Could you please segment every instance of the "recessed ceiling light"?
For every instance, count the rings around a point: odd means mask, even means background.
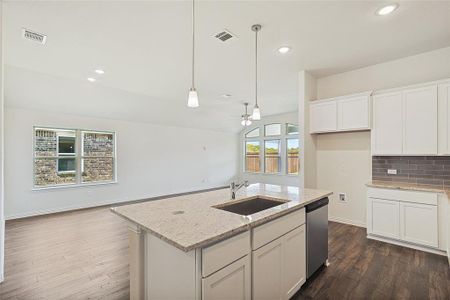
[[[399,5],[395,3],[393,4],[386,5],[378,9],[376,12],[377,15],[382,16],[387,15],[391,13],[397,9]]]
[[[96,68],[95,73],[100,74],[104,74],[105,72],[105,71],[101,69],[97,69]]]
[[[282,54],[284,54],[288,53],[291,49],[291,48],[287,46],[283,46],[279,48],[278,47],[278,52]]]
[[[97,80],[95,78],[89,77],[86,79],[91,82],[95,82]]]
[[[230,94],[222,94],[221,97],[224,98],[229,98],[233,96]]]

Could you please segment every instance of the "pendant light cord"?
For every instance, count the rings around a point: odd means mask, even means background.
[[[260,30],[256,30],[255,33],[255,107],[258,107],[258,31]]]
[[[194,90],[194,81],[195,75],[194,71],[195,59],[195,0],[192,0],[192,87]]]

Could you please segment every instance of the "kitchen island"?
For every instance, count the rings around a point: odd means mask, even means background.
[[[306,279],[305,246],[305,206],[316,201],[329,196],[331,192],[293,187],[257,183],[237,191],[235,200],[230,200],[229,189],[224,189],[116,207],[111,210],[129,222],[130,256],[130,293],[132,299],[211,299],[222,298],[245,299],[267,297],[289,298],[299,289]],[[243,215],[223,210],[225,204],[249,200],[276,201],[276,206],[248,215]]]

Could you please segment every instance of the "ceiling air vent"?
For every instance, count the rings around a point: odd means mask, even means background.
[[[45,44],[46,42],[47,36],[30,30],[23,28],[22,31],[22,36],[26,39],[36,42],[40,43],[41,44]]]
[[[214,37],[218,39],[223,42],[225,42],[231,39],[236,38],[236,36],[227,30],[224,29],[224,30],[214,35]]]

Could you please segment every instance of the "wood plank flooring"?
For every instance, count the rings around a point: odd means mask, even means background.
[[[5,262],[5,281],[0,286],[0,299],[125,299],[129,299],[128,245],[127,225],[117,216],[110,213],[108,208],[103,207],[13,221],[8,221],[6,225]],[[445,257],[365,239],[365,229],[347,225],[330,222],[330,267],[324,269],[312,280],[308,281],[302,289],[294,296],[294,300],[307,299],[450,299],[450,269]]]
[[[450,299],[450,270],[447,257],[428,253],[381,242],[367,239],[365,229],[353,226],[329,222],[329,256],[330,266],[325,268],[305,284],[302,289],[292,298],[296,300],[307,299]]]

